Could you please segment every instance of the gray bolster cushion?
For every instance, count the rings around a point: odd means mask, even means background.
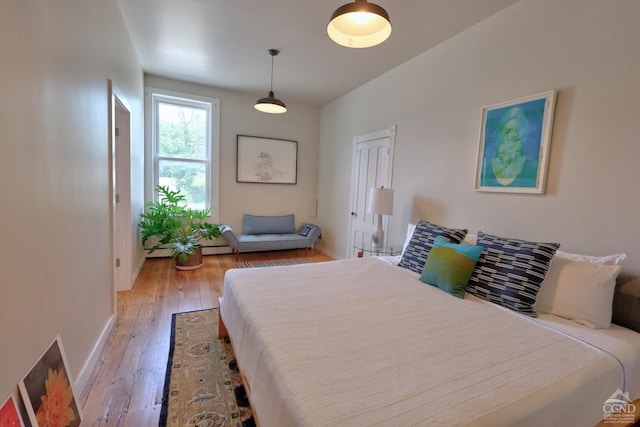
[[[294,214],[279,216],[258,216],[245,214],[243,218],[243,234],[251,235],[266,234],[295,234],[295,221]]]

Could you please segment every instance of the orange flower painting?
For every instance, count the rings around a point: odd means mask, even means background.
[[[66,359],[59,335],[47,351],[43,355],[19,385],[20,391],[33,427],[80,427],[81,413],[77,405],[68,371]]]
[[[70,406],[73,400],[73,393],[67,380],[62,371],[48,369],[48,378],[45,382],[46,391],[46,395],[41,396],[42,403],[36,412],[36,416],[39,427],[64,427],[68,426],[75,420],[75,416],[74,412]]]

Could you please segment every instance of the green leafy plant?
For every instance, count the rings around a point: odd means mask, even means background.
[[[159,195],[159,201],[152,201],[145,204],[147,210],[140,215],[139,227],[141,231],[142,242],[144,246],[151,237],[158,237],[157,243],[147,249],[150,254],[160,248],[171,248],[171,257],[180,262],[184,262],[201,247],[200,239],[212,239],[220,236],[219,225],[206,222],[205,218],[211,214],[211,209],[196,210],[187,207],[185,203],[185,196],[178,191],[172,191],[167,187],[157,185],[156,190]]]

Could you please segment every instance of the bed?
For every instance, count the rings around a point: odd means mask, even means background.
[[[635,399],[640,397],[640,333],[614,324],[605,329],[593,329],[552,314],[540,313],[535,318],[469,294],[460,299],[434,286],[425,286],[417,272],[397,265],[400,259],[374,257],[277,268],[229,270],[225,276],[221,315],[233,345],[257,418],[262,426],[330,426],[413,425],[444,426],[461,425],[488,426],[595,425],[603,418],[603,403],[617,393]]]

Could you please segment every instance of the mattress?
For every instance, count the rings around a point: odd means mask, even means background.
[[[221,315],[232,341],[239,366],[247,380],[253,407],[262,426],[324,426],[421,425],[528,426],[551,425],[595,425],[603,418],[603,402],[620,388],[636,399],[640,393],[640,334],[621,328],[595,331],[548,316],[533,319],[470,296],[461,300],[419,281],[418,275],[377,257],[273,268],[229,270],[225,276]]]

